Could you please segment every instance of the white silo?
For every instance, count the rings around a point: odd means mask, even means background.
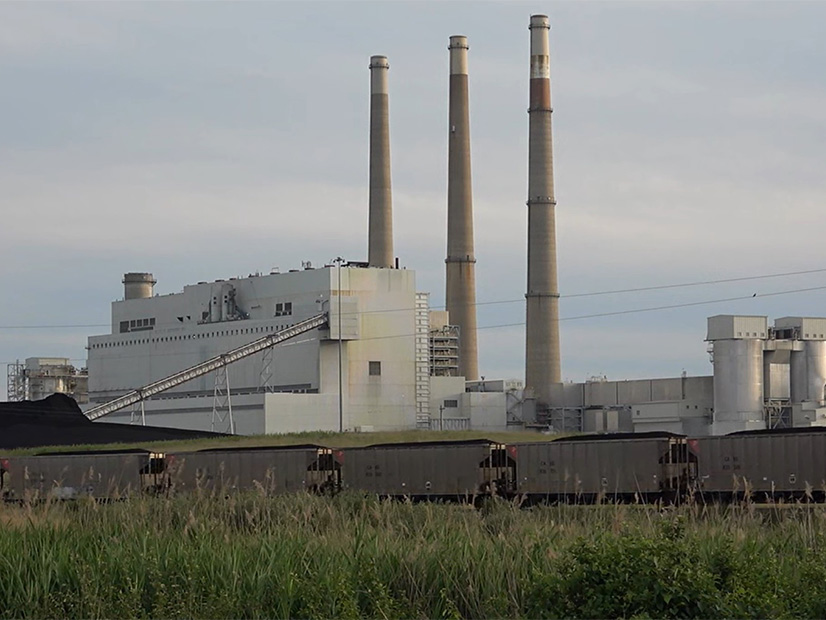
[[[763,363],[764,342],[768,333],[767,316],[747,316],[717,315],[709,318],[707,339],[713,345],[714,393],[714,405],[712,434],[717,435],[731,432],[766,428],[764,409]]]
[[[807,404],[809,408],[818,408],[826,405],[826,397],[824,393],[826,386],[826,318],[802,317],[784,317],[775,320],[775,331],[784,333],[788,338],[798,342],[790,354],[790,395],[792,404]]]

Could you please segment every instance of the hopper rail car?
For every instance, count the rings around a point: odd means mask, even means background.
[[[313,445],[199,450],[158,453],[141,450],[44,454],[0,457],[0,492],[7,501],[31,501],[49,498],[67,499],[85,496],[106,500],[149,494],[164,495],[198,492],[224,495],[253,490],[269,495],[300,492],[334,494],[345,489],[387,497],[402,497],[420,500],[472,500],[494,495],[530,502],[677,502],[693,494],[722,501],[749,496],[756,500],[803,499],[824,501],[826,492],[826,429],[736,433],[728,436],[693,438],[667,433],[584,435],[541,442],[502,443],[486,440],[423,442],[336,449]]]

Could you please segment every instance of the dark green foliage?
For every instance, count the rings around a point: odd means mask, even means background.
[[[759,511],[750,506],[721,509],[689,507],[665,511],[643,506],[537,507],[527,511],[505,501],[486,502],[478,511],[468,506],[387,502],[353,494],[324,499],[307,495],[271,498],[252,495],[216,501],[203,497],[143,500],[103,505],[85,502],[0,507],[0,617],[21,618],[467,618],[566,617],[747,618],[826,617],[826,533],[826,518],[821,508],[791,507]]]

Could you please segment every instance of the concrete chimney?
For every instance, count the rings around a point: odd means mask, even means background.
[[[549,51],[549,18],[544,15],[532,15],[530,22],[530,76],[528,208],[528,250],[526,308],[526,387],[532,388],[540,404],[549,404],[550,384],[561,382],[559,327],[559,296],[557,274],[553,165]]]
[[[369,234],[368,263],[370,267],[392,268],[394,263],[392,220],[391,167],[389,130],[389,101],[388,78],[389,64],[385,56],[372,56],[370,61],[371,83],[369,178]]]
[[[459,354],[459,374],[470,380],[478,380],[477,322],[476,318],[475,269],[472,202],[470,138],[469,128],[467,38],[463,36],[451,36],[449,48],[450,60],[449,95],[448,158],[448,219],[446,273],[446,308],[449,314],[449,322],[460,327]]]
[[[125,273],[122,282],[124,285],[124,297],[126,300],[153,297],[156,281],[151,273],[137,272]]]

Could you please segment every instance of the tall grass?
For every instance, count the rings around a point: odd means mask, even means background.
[[[83,617],[305,618],[612,617],[823,617],[826,613],[826,515],[818,508],[795,507],[758,510],[754,506],[712,507],[693,506],[667,510],[638,506],[520,508],[508,502],[492,501],[477,510],[460,505],[383,502],[361,495],[264,497],[251,494],[218,500],[196,496],[99,504],[89,501],[0,507],[0,618]]]

